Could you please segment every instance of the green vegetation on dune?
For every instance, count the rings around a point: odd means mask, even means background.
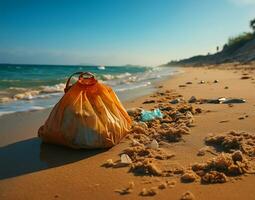
[[[213,54],[201,55],[194,56],[190,58],[184,59],[177,61],[172,61],[166,64],[167,66],[172,65],[195,65],[212,64],[216,64],[230,62],[235,62],[246,63],[251,61],[255,61],[255,17],[254,19],[250,21],[250,27],[252,30],[252,32],[245,32],[233,37],[230,37],[225,45],[223,46],[222,51],[218,52],[219,48],[217,45],[217,53]]]
[[[254,39],[255,39],[255,34],[250,32],[245,32],[243,33],[238,35],[234,37],[230,37],[227,44],[224,45],[223,50],[224,51],[232,52],[238,49],[244,45],[248,42]]]
[[[246,42],[252,40],[255,36],[253,33],[247,32],[245,32],[235,37],[230,37],[228,41],[228,46],[236,45],[237,44],[241,44]]]

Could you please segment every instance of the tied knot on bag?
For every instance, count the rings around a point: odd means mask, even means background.
[[[72,86],[70,83],[73,76],[78,75],[79,75],[78,81],[83,84],[86,85],[92,85],[96,83],[96,81],[94,77],[94,74],[90,72],[76,72],[72,74],[68,79],[66,83],[66,85],[64,90],[65,94]]]

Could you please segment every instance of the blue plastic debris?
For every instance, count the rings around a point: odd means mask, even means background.
[[[143,110],[141,113],[141,121],[142,121],[144,122],[153,120],[157,118],[162,118],[163,116],[163,115],[160,110],[161,109],[155,109],[152,111],[147,111]]]

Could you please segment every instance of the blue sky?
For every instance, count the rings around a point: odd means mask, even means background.
[[[39,64],[73,64],[88,63],[110,65],[132,64],[149,65],[158,65],[174,59],[178,59],[200,54],[214,53],[217,45],[222,46],[229,37],[245,31],[249,31],[249,20],[255,17],[255,0],[82,0],[78,1],[56,0],[0,0],[0,62]]]

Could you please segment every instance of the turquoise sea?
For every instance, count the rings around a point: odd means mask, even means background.
[[[178,72],[178,68],[160,67],[123,66],[84,66],[78,65],[74,66],[66,65],[38,65],[0,64],[0,116],[8,113],[21,112],[48,108],[54,106],[63,94],[63,90],[67,79],[73,72],[82,71],[88,71],[94,73],[97,79],[113,88],[121,100],[129,100],[136,97],[147,94],[153,90],[152,83],[156,81]]]

